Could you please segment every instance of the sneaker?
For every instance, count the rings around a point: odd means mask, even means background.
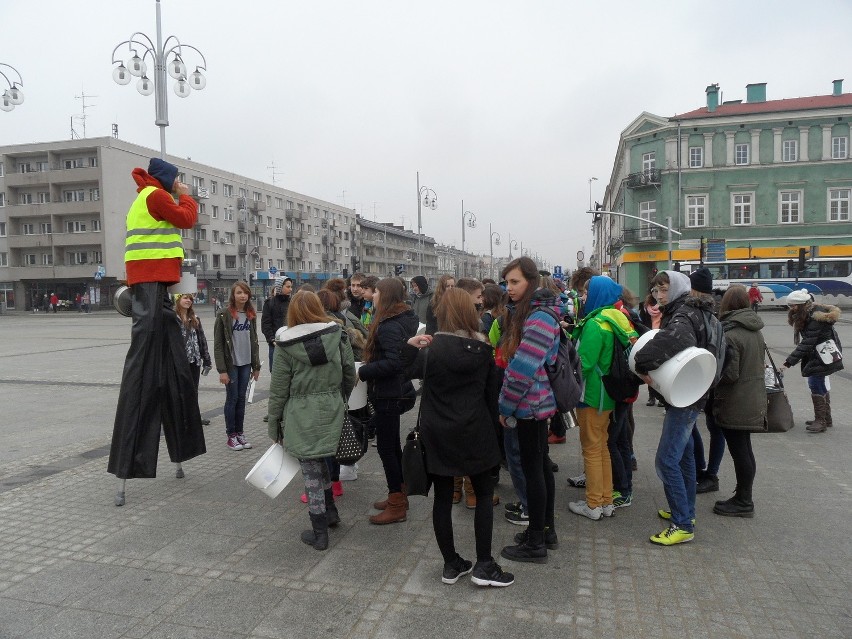
[[[545,545],[548,550],[554,550],[558,549],[559,545],[557,533],[549,528],[551,527],[545,527]],[[514,539],[517,545],[525,543],[528,537],[528,529],[515,534]]]
[[[590,508],[586,501],[579,501],[575,502],[569,502],[568,506],[570,511],[576,514],[581,515],[593,520],[599,520],[602,516],[602,509],[600,506],[595,508]]]
[[[516,525],[525,526],[529,525],[529,515],[522,510],[520,511],[508,511],[505,513],[505,517],[508,522]]]
[[[646,406],[648,406],[652,407],[656,405],[656,401],[655,398],[649,398],[646,403]]]
[[[615,508],[614,504],[607,504],[601,506],[601,513],[603,517],[612,517],[614,514]]]
[[[335,499],[343,495],[343,487],[341,481],[332,482],[332,494]]]
[[[667,529],[656,535],[650,537],[650,542],[659,545],[669,546],[688,542],[694,540],[694,533],[680,528],[676,524],[671,524]]]
[[[236,435],[229,435],[228,439],[226,444],[229,449],[238,451],[244,448],[242,444],[237,439]]]
[[[632,468],[633,472],[638,471],[638,465],[637,460],[635,456],[632,456],[631,460]]]
[[[697,481],[696,490],[697,495],[710,492],[717,492],[719,489],[719,483],[718,476],[714,475],[706,474]]]
[[[506,503],[504,507],[506,512],[520,512],[524,510],[522,504],[519,500],[518,502],[510,502]]]
[[[613,501],[617,498],[621,497],[621,493],[619,491],[615,490],[614,489],[612,493]]]
[[[503,571],[501,567],[493,560],[485,562],[477,562],[472,571],[471,580],[475,585],[482,586],[507,587],[514,583],[514,575]]]
[[[263,417],[263,422],[268,422],[269,416],[268,418],[268,414]]]
[[[469,574],[473,570],[473,566],[472,562],[461,558],[457,553],[455,560],[449,563],[445,563],[444,566],[442,578],[442,582],[446,584],[454,584],[458,581],[460,577]]]
[[[667,520],[671,520],[672,515],[671,510],[665,509],[659,509],[657,515],[662,519]],[[694,526],[697,519],[693,518],[691,521]]]
[[[206,426],[211,424],[211,420],[204,418],[201,421],[202,425]]]
[[[245,438],[243,433],[237,433],[236,436],[238,442],[242,445],[243,449],[252,449],[253,447]]]
[[[632,494],[628,494],[624,495],[619,495],[618,497],[614,497],[613,505],[616,509],[619,508],[628,507],[632,505]]]
[[[579,488],[585,488],[586,484],[586,477],[585,473],[582,473],[577,476],[573,477],[569,477],[567,481],[571,486]]]
[[[354,481],[358,479],[357,470],[357,464],[352,466],[346,465],[341,465],[340,469],[340,473],[339,477],[340,481]]]
[[[551,445],[564,444],[566,441],[566,436],[558,436],[551,432],[550,431],[548,438],[548,444]]]

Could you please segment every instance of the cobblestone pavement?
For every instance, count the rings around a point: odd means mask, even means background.
[[[184,464],[186,479],[176,479],[162,445],[158,479],[129,481],[126,507],[112,505],[117,482],[105,469],[120,371],[129,333],[128,321],[107,313],[81,317],[0,316],[0,395],[4,446],[0,458],[0,534],[5,541],[0,561],[0,638],[67,638],[456,637],[756,637],[852,637],[852,553],[851,376],[848,371],[832,377],[833,430],[823,435],[808,435],[803,428],[810,402],[797,369],[787,376],[798,426],[788,434],[753,436],[758,472],[755,487],[756,518],[749,520],[719,517],[710,512],[715,499],[726,498],[734,488],[733,468],[727,456],[720,472],[721,492],[699,496],[695,542],[667,549],[650,544],[647,537],[665,527],[654,513],[666,503],[652,464],[663,410],[637,402],[635,446],[638,459],[633,506],[596,523],[569,513],[566,502],[581,496],[565,479],[581,470],[577,430],[569,431],[567,444],[552,447],[557,473],[557,526],[561,549],[550,552],[548,565],[500,563],[516,575],[515,585],[505,589],[479,589],[463,578],[454,587],[440,583],[442,563],[431,531],[430,499],[414,497],[406,523],[380,527],[367,523],[371,502],[385,492],[381,467],[374,447],[361,463],[358,481],[345,483],[338,505],[344,523],[331,533],[331,549],[318,553],[297,539],[308,523],[298,478],[274,501],[248,486],[242,478],[266,448],[264,392],[248,411],[246,431],[256,448],[238,453],[225,449],[221,408],[225,393],[209,378],[203,382],[199,402],[213,423],[206,428],[209,453]],[[767,339],[780,360],[791,349],[782,314],[765,313]],[[457,547],[465,558],[473,556],[472,512],[459,505],[454,509]],[[502,519],[503,505],[495,509],[494,554],[520,529]],[[512,498],[505,472],[498,490],[505,503]],[[844,324],[840,337],[852,345],[852,328]],[[404,428],[413,426],[413,411],[404,417]]]

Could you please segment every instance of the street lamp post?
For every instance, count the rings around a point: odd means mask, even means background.
[[[668,268],[672,269],[672,234],[681,235],[679,231],[672,230],[672,216],[665,217],[667,224],[665,225],[643,218],[621,212],[603,210],[595,211],[590,209],[586,212],[593,215],[602,214],[612,215],[634,219],[636,219],[653,226],[666,229],[668,234],[667,238],[668,250]]]
[[[472,228],[476,228],[476,217],[474,213],[470,211],[465,211],[464,206],[463,199],[462,202],[462,232],[461,251],[464,252],[465,238],[465,226],[468,226]]]
[[[169,124],[166,78],[166,73],[176,80],[174,91],[179,97],[186,98],[192,90],[202,90],[206,85],[206,79],[201,70],[206,71],[206,60],[202,52],[192,45],[182,44],[176,36],[169,36],[163,43],[161,25],[161,9],[160,0],[156,0],[156,46],[149,36],[141,32],[136,32],[128,39],[118,44],[113,51],[112,64],[118,64],[113,70],[113,78],[119,85],[127,85],[134,76],[138,77],[137,89],[144,97],[155,93],[155,123],[160,129],[160,141],[161,157],[165,158],[166,152],[165,129]],[[195,51],[201,58],[202,64],[197,65],[194,72],[187,76],[187,68],[183,60],[184,49]],[[116,58],[116,53],[124,44],[133,55],[125,65],[122,60]],[[147,66],[145,60],[149,55],[154,65],[154,78],[153,83],[147,76]],[[173,55],[172,59],[167,64],[167,58]],[[141,58],[137,49],[143,50]]]
[[[593,181],[597,181],[599,179],[596,177],[590,177],[588,181],[589,183],[589,207],[590,211],[593,207],[592,194],[592,183]]]
[[[418,263],[420,271],[420,275],[425,275],[423,272],[423,246],[421,201],[425,205],[433,210],[437,208],[437,196],[434,190],[425,186],[421,187],[419,179],[419,172],[417,172],[417,189],[418,193],[417,197],[418,209]]]
[[[490,260],[490,267],[489,276],[493,278],[495,277],[494,272],[494,266],[493,247],[495,244],[499,246],[500,244],[500,236],[498,232],[492,230],[491,224],[489,222],[489,230]]]
[[[4,63],[0,63],[0,67],[4,67],[14,72],[18,79],[17,81],[10,79],[6,73],[0,70],[0,76],[2,76],[8,85],[0,98],[0,110],[8,112],[12,111],[16,106],[22,104],[24,100],[24,95],[21,89],[23,82],[20,73],[12,66]]]

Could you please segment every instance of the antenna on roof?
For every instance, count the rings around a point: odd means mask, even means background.
[[[271,169],[272,183],[274,187],[276,184],[276,176],[285,174],[282,172],[276,171],[275,163],[274,158],[270,165],[266,169]]]
[[[73,127],[73,123],[74,119],[81,121],[83,130],[82,138],[86,138],[86,122],[87,116],[86,112],[87,108],[91,108],[97,105],[89,104],[88,106],[85,99],[90,98],[99,97],[94,95],[88,95],[83,91],[81,91],[81,95],[75,95],[75,99],[79,99],[82,100],[82,114],[74,116],[72,116],[72,139],[79,137]]]

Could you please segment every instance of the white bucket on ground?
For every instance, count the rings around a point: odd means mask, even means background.
[[[196,295],[198,292],[197,273],[197,260],[193,259],[186,259],[182,261],[181,274],[181,279],[178,283],[174,284],[168,288],[168,292],[172,294],[187,294]]]
[[[355,362],[356,378],[356,384],[351,393],[348,399],[348,406],[349,410],[356,410],[365,407],[367,403],[367,383],[357,378],[357,372],[363,362]]]
[[[285,451],[281,445],[276,443],[267,450],[245,477],[246,482],[265,493],[269,498],[276,498],[301,469],[299,462]]]
[[[649,372],[649,376],[653,382],[652,387],[663,396],[667,403],[675,407],[686,407],[700,399],[709,388],[716,374],[716,358],[704,348],[689,347],[676,355],[657,369]],[[660,330],[655,328],[641,336],[634,345],[629,356],[629,368],[635,372],[635,356]]]

